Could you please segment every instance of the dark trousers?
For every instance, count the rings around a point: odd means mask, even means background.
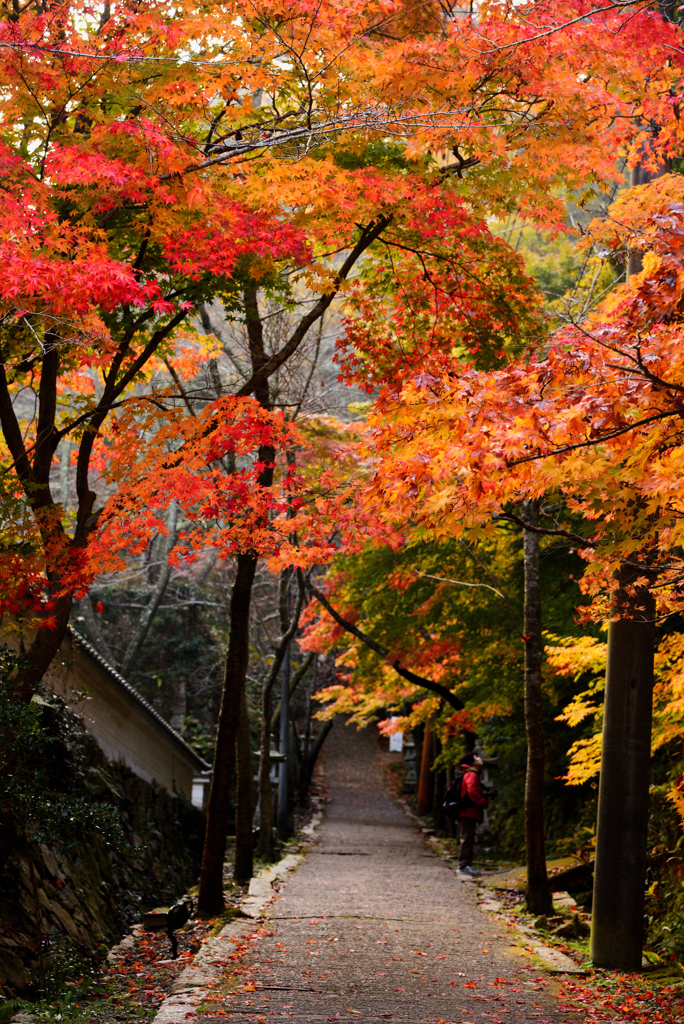
[[[477,822],[475,818],[463,817],[459,819],[459,835],[460,839],[459,854],[459,868],[462,869],[472,864],[475,833]]]

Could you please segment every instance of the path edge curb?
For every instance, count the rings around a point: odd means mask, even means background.
[[[588,977],[591,973],[555,947],[545,944],[537,932],[525,925],[507,917],[506,921],[511,931],[511,944],[531,959],[536,958],[541,969],[552,975],[562,976]],[[503,905],[491,896],[490,891],[477,889],[478,907],[480,912],[490,914],[503,912]],[[425,837],[429,845],[437,856],[448,862],[453,860],[442,844],[439,837],[431,835]],[[477,879],[461,881],[464,884],[474,885]]]
[[[299,832],[304,851],[299,853],[287,853],[278,862],[263,869],[251,879],[247,894],[237,907],[240,916],[228,922],[218,934],[206,940],[175,981],[170,995],[163,1001],[152,1020],[152,1024],[184,1024],[195,1016],[195,1009],[203,1000],[207,989],[212,989],[225,974],[227,958],[265,916],[267,909],[277,896],[272,885],[296,869],[305,857],[308,847],[316,841],[316,834],[323,817],[323,809],[314,812],[311,819]]]

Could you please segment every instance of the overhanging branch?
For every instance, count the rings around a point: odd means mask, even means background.
[[[344,630],[363,642],[366,646],[385,659],[389,658],[389,651],[339,614],[328,601],[326,597],[309,582],[308,586],[311,593],[333,618]],[[397,659],[390,663],[397,674],[412,684],[428,690],[441,697],[456,710],[462,710],[464,706],[463,702],[446,687],[430,679],[420,676],[404,668]]]
[[[581,548],[593,548],[597,546],[596,542],[570,531],[560,528],[547,528],[534,525],[512,513],[502,513],[497,516],[498,521],[507,521],[515,524],[526,530],[537,534],[549,536],[556,536],[566,539]]]

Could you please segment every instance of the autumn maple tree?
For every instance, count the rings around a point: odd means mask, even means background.
[[[476,16],[462,18],[443,4],[410,5],[368,0],[320,3],[206,3],[91,6],[75,2],[8,13],[2,21],[2,165],[6,215],[1,236],[6,269],[0,289],[3,316],[0,418],[4,440],[4,608],[29,617],[38,627],[15,688],[29,698],[60,644],[74,596],[88,587],[105,547],[90,544],[98,524],[124,523],[131,546],[160,525],[162,503],[182,499],[199,521],[225,517],[231,539],[224,552],[239,559],[234,614],[247,605],[256,556],[281,543],[271,530],[273,465],[288,436],[269,404],[268,382],[360,269],[351,291],[343,372],[372,388],[395,388],[401,376],[419,369],[449,376],[464,355],[494,366],[523,348],[539,327],[539,305],[520,262],[486,225],[512,208],[535,223],[561,230],[564,214],[557,187],[582,191],[617,178],[615,154],[638,152],[654,118],[661,124],[660,151],[673,151],[680,131],[669,91],[679,74],[668,44],[675,37],[643,6],[596,8],[576,3],[482,5]],[[179,426],[180,389],[159,383],[161,360],[173,367],[178,332],[209,298],[229,309],[246,308],[254,342],[250,374],[191,425]],[[292,275],[316,297],[280,350],[267,356],[259,346],[258,288]],[[229,785],[237,704],[246,665],[244,629],[231,630],[225,687],[225,772],[215,775]],[[52,494],[58,446],[67,437],[76,447],[78,508],[72,523]],[[127,451],[129,461],[113,459],[118,492],[103,515],[95,488],[110,451]],[[221,909],[222,824],[211,830],[214,885],[204,908]],[[249,461],[220,497],[213,466],[238,454]],[[295,543],[290,553],[294,562],[314,557]],[[389,291],[394,295],[386,317],[379,313]]]

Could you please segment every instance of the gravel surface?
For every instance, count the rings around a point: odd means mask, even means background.
[[[452,868],[433,854],[418,829],[385,787],[381,753],[371,729],[360,733],[337,720],[326,745],[326,769],[331,800],[314,847],[281,889],[281,895],[272,906],[263,933],[251,943],[238,983],[235,977],[192,1017],[204,1024],[232,1017],[248,1024],[286,1018],[314,1024],[337,1021],[476,1024],[523,1020],[547,1024],[579,1021],[552,996],[550,978],[514,951],[508,927],[478,910],[475,884],[460,880]]]

